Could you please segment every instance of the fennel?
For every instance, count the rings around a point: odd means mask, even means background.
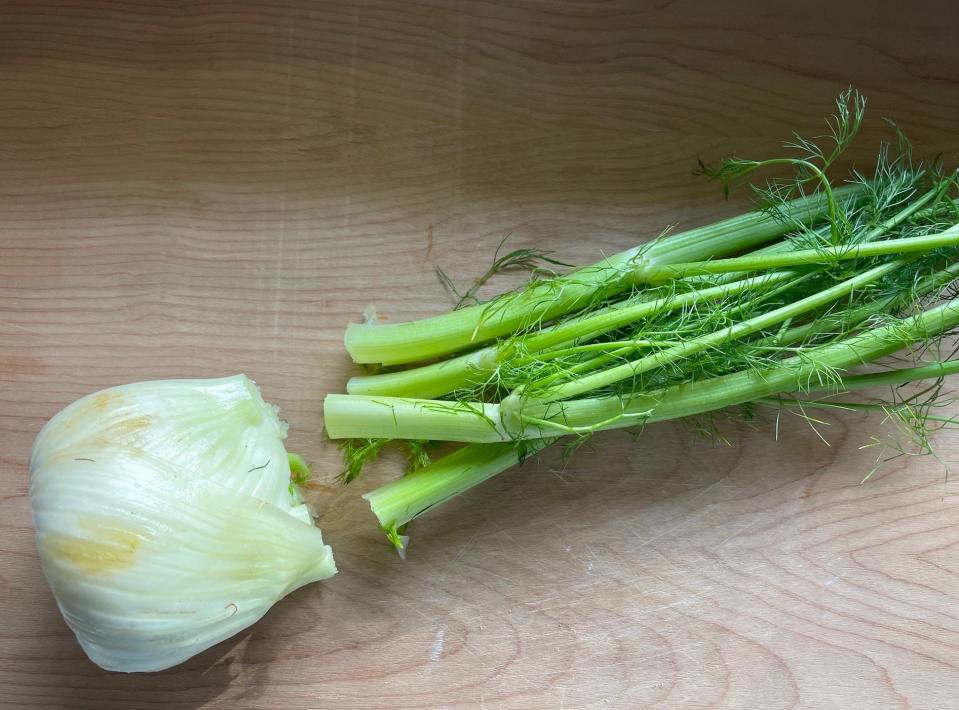
[[[844,185],[830,176],[834,163],[857,134],[865,104],[855,92],[840,95],[825,145],[797,137],[786,146],[800,155],[762,160],[728,159],[703,173],[725,184],[771,166],[791,166],[796,174],[754,187],[763,211],[652,242],[566,276],[538,280],[516,292],[446,315],[394,326],[350,325],[346,345],[356,361],[397,365],[451,354],[438,362],[350,379],[347,395],[329,394],[324,405],[327,431],[332,438],[443,440],[469,444],[455,453],[367,495],[374,512],[395,543],[397,527],[565,436],[578,441],[604,429],[633,427],[745,405],[832,406],[827,400],[800,396],[945,377],[958,369],[952,360],[863,375],[856,368],[904,349],[917,353],[930,350],[959,325],[959,305],[950,288],[959,275],[959,210],[955,201],[956,175],[913,162],[910,147],[899,133],[897,146],[882,146],[872,175],[851,174]],[[952,420],[932,416],[905,418],[916,428]],[[347,456],[353,470],[362,465],[363,456]]]
[[[330,577],[336,572],[332,555],[297,488],[310,477],[302,458],[283,449],[286,427],[249,378],[241,375],[222,379],[143,382],[111,388],[80,399],[52,418],[38,435],[31,454],[29,492],[42,568],[63,614],[87,655],[104,669],[130,672],[159,670],[181,662],[258,621],[277,600],[302,585]]]

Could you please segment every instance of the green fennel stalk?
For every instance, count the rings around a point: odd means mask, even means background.
[[[345,332],[345,346],[354,361],[360,363],[404,364],[453,353],[517,331],[528,329],[566,313],[587,307],[632,287],[634,266],[640,262],[653,265],[697,260],[707,256],[740,251],[781,236],[797,224],[820,219],[831,203],[817,193],[791,201],[775,215],[753,212],[635,247],[563,277],[535,282],[526,289],[486,304],[471,306],[429,318],[398,324],[350,323]],[[864,189],[857,184],[834,190],[836,200],[853,198]]]
[[[353,377],[347,382],[347,393],[354,394],[436,397],[483,382],[501,362],[519,351],[528,353],[541,351],[566,343],[572,343],[587,336],[593,337],[638,319],[662,312],[683,308],[701,300],[718,299],[747,289],[771,287],[791,277],[787,271],[754,280],[743,279],[736,283],[695,290],[688,293],[655,298],[656,292],[620,302],[559,324],[545,327],[534,333],[521,335],[469,353],[433,364],[390,373]],[[823,249],[797,250],[788,242],[778,242],[739,260],[754,269],[775,267],[777,256],[787,265],[800,254],[797,264],[811,263],[828,264],[835,260],[856,258],[865,255],[862,251],[853,253],[853,247],[832,248],[839,258],[831,257]],[[920,212],[942,195],[950,181],[944,180],[912,203],[862,236],[862,243],[874,240]],[[645,266],[634,270],[632,278],[641,283],[647,273],[657,273],[656,267]],[[627,352],[618,350],[614,355],[596,359],[597,367]],[[917,246],[902,239],[904,250],[929,248],[921,244]],[[709,265],[727,263],[732,260],[705,262]],[[743,276],[739,273],[727,273],[731,277]],[[889,253],[895,253],[899,247],[894,245]],[[854,247],[861,250],[863,244]]]
[[[567,275],[534,282],[514,293],[442,316],[394,326],[350,325],[346,345],[356,361],[400,364],[462,352],[439,362],[350,379],[347,395],[328,395],[324,407],[328,436],[370,442],[346,453],[352,470],[358,470],[368,452],[390,439],[458,441],[469,445],[365,496],[394,543],[400,540],[398,529],[417,516],[566,436],[581,440],[595,432],[699,415],[742,405],[845,408],[891,411],[913,430],[920,445],[928,449],[927,422],[951,423],[953,419],[928,412],[941,390],[935,384],[924,402],[856,403],[796,397],[800,394],[831,393],[945,377],[959,371],[956,359],[865,374],[855,370],[904,348],[930,349],[959,325],[959,300],[951,285],[959,276],[959,209],[948,193],[956,187],[956,175],[912,163],[911,150],[900,135],[898,149],[882,146],[872,176],[854,173],[848,186],[834,187],[826,172],[857,133],[864,103],[855,93],[841,95],[830,128],[829,149],[799,137],[787,145],[800,156],[757,161],[732,158],[702,172],[727,184],[764,167],[788,165],[798,170],[792,178],[775,178],[755,189],[766,210],[655,241]]]
[[[680,386],[669,392],[652,393],[626,405],[612,399],[575,401],[559,412],[565,424],[550,423],[544,429],[524,427],[524,433],[543,437],[520,450],[514,443],[472,444],[422,470],[397,480],[365,495],[383,528],[404,524],[438,504],[521,462],[527,452],[538,450],[554,442],[558,436],[572,433],[578,422],[594,422],[598,416],[613,420],[603,429],[635,425],[628,417],[633,412],[643,413],[643,424],[689,416],[760,399],[779,392],[799,392],[820,389],[839,390],[939,377],[959,372],[959,362],[939,363],[873,375],[852,376],[838,381],[817,379],[823,371],[841,370],[898,350],[906,343],[905,332],[916,338],[929,337],[959,325],[959,302],[951,301],[932,310],[850,341],[826,346],[814,355],[792,358],[773,373],[739,373],[697,384]]]

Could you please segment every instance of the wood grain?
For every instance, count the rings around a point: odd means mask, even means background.
[[[358,494],[397,473],[400,457],[392,452],[357,487],[313,496],[342,572],[285,600],[254,628],[171,671],[139,677],[104,673],[87,661],[59,615],[38,567],[26,493],[28,451],[40,425],[66,404],[93,389],[139,379],[249,373],[292,424],[289,445],[314,463],[321,484],[337,473],[337,453],[322,437],[321,401],[353,372],[341,345],[342,327],[373,301],[390,321],[425,315],[449,306],[432,270],[438,264],[460,281],[479,273],[506,232],[514,245],[548,248],[565,260],[585,262],[648,238],[670,223],[699,224],[742,208],[691,174],[697,160],[733,151],[765,155],[791,130],[815,133],[835,94],[851,82],[868,94],[872,111],[855,159],[866,161],[894,115],[924,155],[956,155],[959,78],[955,3],[563,2],[109,2],[5,1],[0,8],[0,705],[11,708],[850,708],[950,708],[959,703],[959,507],[956,484],[931,459],[904,459],[860,486],[873,454],[859,449],[880,422],[858,414],[830,420],[828,448],[798,419],[784,421],[778,444],[769,426],[729,429],[730,447],[716,447],[678,426],[657,426],[636,444],[621,434],[602,436],[564,468],[556,452],[500,477],[416,523],[410,557],[402,563],[385,546]],[[939,454],[955,461],[959,441],[943,435]]]

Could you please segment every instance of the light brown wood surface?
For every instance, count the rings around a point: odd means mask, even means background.
[[[342,347],[342,328],[371,302],[391,322],[439,312],[451,304],[433,274],[439,264],[461,283],[483,270],[501,237],[581,263],[648,238],[670,223],[692,226],[739,211],[745,203],[692,175],[697,160],[734,152],[765,156],[792,130],[816,134],[837,92],[852,82],[870,97],[870,117],[854,156],[867,160],[894,115],[925,155],[959,150],[959,58],[956,3],[484,2],[0,2],[0,705],[9,708],[792,708],[956,708],[959,699],[959,489],[930,458],[903,459],[860,486],[874,453],[858,449],[881,423],[859,413],[828,419],[829,448],[799,419],[784,420],[778,444],[769,425],[726,429],[732,446],[714,446],[679,426],[654,426],[635,445],[623,433],[600,436],[565,467],[554,450],[417,521],[409,559],[401,562],[386,546],[359,494],[400,471],[400,455],[391,453],[352,488],[312,492],[341,571],[334,579],[293,593],[250,630],[165,673],[129,676],[102,672],[86,659],[59,615],[38,567],[27,497],[27,456],[38,428],[64,405],[96,388],[143,379],[248,373],[291,423],[289,446],[314,463],[318,484],[330,484],[339,467],[336,449],[322,437],[321,399],[355,372]],[[959,441],[945,434],[937,444],[944,460],[959,458]]]

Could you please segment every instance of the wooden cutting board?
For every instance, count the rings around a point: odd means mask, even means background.
[[[565,261],[584,263],[652,237],[668,224],[694,226],[744,209],[746,194],[724,202],[718,188],[693,175],[697,157],[768,156],[792,130],[816,134],[837,92],[853,82],[871,99],[868,123],[853,157],[867,164],[894,115],[925,156],[959,149],[959,52],[955,40],[957,5],[947,1],[904,7],[892,3],[396,2],[8,2],[0,9],[0,704],[9,708],[759,708],[950,708],[959,704],[959,487],[932,458],[901,458],[860,486],[876,454],[859,448],[883,425],[876,417],[846,414],[815,430],[797,418],[782,419],[778,444],[771,423],[724,429],[730,445],[708,442],[682,426],[655,426],[635,443],[621,433],[599,436],[566,465],[555,450],[431,513],[415,524],[409,558],[403,562],[387,547],[359,495],[401,471],[401,454],[392,451],[355,486],[332,488],[339,457],[323,436],[322,399],[356,371],[342,349],[342,328],[372,302],[392,322],[443,311],[451,302],[433,273],[438,265],[461,284],[483,271],[504,234],[512,247],[546,248]],[[27,497],[27,456],[36,431],[61,407],[92,390],[123,382],[165,377],[210,377],[238,372],[253,376],[291,424],[289,443],[316,467],[314,501],[341,571],[333,580],[299,590],[241,635],[165,673],[130,676],[102,672],[86,659],[62,620],[38,567]],[[944,461],[959,457],[955,434],[937,440]]]

